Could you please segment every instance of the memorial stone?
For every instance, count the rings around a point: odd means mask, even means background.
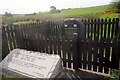
[[[62,60],[60,59],[59,55],[55,55],[51,54],[50,56],[50,54],[37,52],[29,51],[22,49],[15,49],[13,50],[1,61],[0,66],[2,70],[3,75],[4,74],[11,75],[14,77],[16,73],[18,77],[22,77],[26,78],[24,77],[31,78],[54,78],[58,75],[59,75],[62,70],[62,63],[61,65]]]

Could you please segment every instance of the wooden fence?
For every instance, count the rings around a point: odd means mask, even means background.
[[[70,37],[64,37],[64,35],[62,35],[63,21],[53,21],[39,22],[31,24],[13,25],[3,26],[2,29],[2,50],[3,58],[12,50],[15,48],[20,48],[30,50],[39,51],[44,53],[53,54],[59,54],[63,61],[63,66],[69,68],[73,68],[75,69],[80,68],[88,70],[92,70],[92,71],[105,73],[109,74],[111,69],[118,69],[119,61],[117,55],[119,52],[118,48],[120,45],[118,45],[119,38],[120,34],[120,28],[118,24],[119,20],[118,18],[114,19],[102,19],[82,20],[85,26],[85,32],[84,30],[85,38],[83,39],[79,38],[80,34],[78,37],[68,38]]]

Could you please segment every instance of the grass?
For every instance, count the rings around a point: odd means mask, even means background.
[[[36,16],[64,16],[62,17],[71,16],[82,16],[91,15],[89,16],[93,15],[94,17],[103,18],[117,18],[118,16],[118,14],[116,13],[108,14],[110,13],[103,14],[99,14],[101,15],[97,16],[98,14],[109,10],[112,10],[112,6],[110,5],[103,5],[101,6],[90,7],[84,8],[80,8],[66,9],[60,11],[62,12],[58,13],[52,13],[48,12],[40,13],[36,14]]]
[[[113,14],[105,14],[101,15],[101,18],[120,18],[120,15],[116,13],[111,13]]]
[[[26,23],[31,23],[29,20],[28,22],[24,21],[22,22],[20,20],[34,19],[35,20],[50,20],[52,19],[57,20],[55,19],[59,20],[57,19],[61,20],[65,19],[67,17],[75,17],[85,19],[85,18],[89,19],[90,17],[90,19],[97,18],[119,18],[119,14],[118,14],[114,12],[112,12],[112,6],[110,5],[103,5],[99,6],[92,7],[80,8],[76,8],[62,9],[60,13],[55,13],[45,12],[37,13],[34,15],[35,14],[25,15],[27,16],[23,15],[23,14],[11,17],[3,17],[3,22],[8,24],[12,24],[10,23],[14,22],[14,24],[21,24],[21,23],[25,24]],[[17,20],[21,22],[19,22],[15,23],[17,22],[14,21]],[[107,12],[109,13],[106,12],[109,11],[113,13],[111,13]]]
[[[3,80],[19,80],[21,79],[16,77],[12,78],[6,75],[2,75],[0,79]]]
[[[103,11],[108,10],[110,6],[109,5],[105,5],[103,6],[98,6],[94,7],[82,8],[71,9],[67,10],[63,10],[61,13],[61,14],[66,15],[82,15],[89,14],[93,13],[91,14],[96,13]]]
[[[114,69],[112,69],[111,72],[110,77],[105,77],[105,80],[118,80],[119,79],[118,76],[118,70]]]
[[[101,6],[91,7],[83,8],[79,8],[69,9],[61,10],[61,12],[59,13],[51,13],[51,14],[48,12],[43,13],[39,13],[36,15],[40,15],[43,16],[41,15],[48,16],[57,16],[55,15],[64,16],[68,16],[81,15],[92,14],[100,12],[111,9],[110,5],[103,5]]]

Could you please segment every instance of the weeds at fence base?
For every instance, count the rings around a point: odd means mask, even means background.
[[[110,77],[105,77],[105,80],[118,80],[118,70],[114,69],[112,69],[110,75]]]

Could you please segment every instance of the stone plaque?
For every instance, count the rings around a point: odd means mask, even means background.
[[[3,60],[0,64],[0,65],[2,68],[3,69],[17,73],[19,76],[19,74],[30,78],[54,78],[60,73],[62,69],[62,65],[61,62],[62,62],[59,56],[57,55],[51,55],[44,53],[29,51],[21,49],[15,49],[11,51]]]

